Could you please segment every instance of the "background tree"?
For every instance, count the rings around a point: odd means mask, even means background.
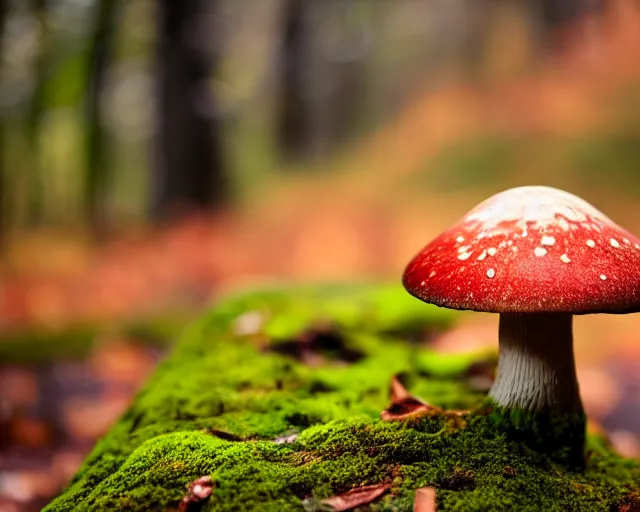
[[[4,133],[5,127],[4,119],[0,118],[0,248],[4,238],[6,223],[7,206],[6,201],[7,189],[6,191],[7,177],[7,171],[5,165],[6,160],[4,151],[5,141]],[[4,30],[8,12],[7,0],[0,0],[0,55],[3,50],[2,43],[4,39]],[[0,65],[0,81],[2,81],[3,75],[3,69]]]
[[[86,215],[91,226],[98,232],[102,230],[105,222],[104,197],[108,182],[108,150],[104,124],[101,100],[108,68],[111,58],[114,33],[121,4],[119,0],[99,0],[95,9],[95,18],[90,42],[84,103],[84,110],[86,130],[85,154],[86,160],[86,176],[84,182],[84,203]]]
[[[229,184],[223,146],[221,120],[216,116],[215,101],[209,82],[216,70],[217,56],[209,35],[212,16],[216,17],[218,2],[202,0],[158,0],[158,38],[156,54],[158,89],[157,117],[158,124],[157,141],[153,180],[153,213],[156,218],[163,218],[181,209],[187,210],[219,207],[228,199]]]
[[[282,34],[279,59],[281,71],[279,95],[279,114],[276,128],[279,151],[284,159],[303,160],[328,152],[339,147],[355,133],[362,120],[366,83],[366,57],[369,44],[369,35],[366,30],[366,19],[359,10],[360,4],[350,0],[328,0],[324,2],[316,2],[305,0],[286,0],[282,12],[281,25]]]

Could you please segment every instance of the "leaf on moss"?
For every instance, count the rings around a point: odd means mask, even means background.
[[[431,487],[423,487],[416,490],[413,512],[436,512],[436,493],[435,488]]]
[[[391,379],[390,392],[392,402],[388,408],[381,412],[381,419],[384,421],[398,421],[424,413],[433,412],[442,412],[442,408],[429,404],[421,399],[410,394],[396,375]]]
[[[351,510],[357,507],[369,504],[373,502],[387,492],[390,488],[390,484],[376,484],[353,489],[346,493],[322,500],[322,503],[331,507],[334,512],[341,512]]]
[[[197,509],[200,503],[207,499],[212,494],[213,488],[213,482],[210,476],[204,476],[195,480],[187,485],[187,493],[181,501],[177,511],[182,512],[190,512]]]

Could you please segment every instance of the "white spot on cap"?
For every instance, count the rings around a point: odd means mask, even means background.
[[[534,254],[539,257],[541,257],[547,254],[547,250],[541,247],[536,247],[534,250]]]
[[[423,280],[420,284],[421,286],[425,286],[426,282],[426,281]]]
[[[586,242],[586,243],[589,247],[593,248],[597,245],[596,244],[593,240],[589,239]]]
[[[497,253],[497,249],[493,247],[490,247],[487,251],[487,252],[489,256],[493,256]]]
[[[495,276],[495,269],[491,268],[487,270],[487,277],[492,278]]]
[[[487,255],[487,251],[485,250],[478,256],[477,260],[480,261],[484,260],[485,259]]]
[[[463,253],[469,251],[467,250],[471,248],[471,246],[463,246],[459,248],[458,249],[458,253]]]
[[[554,245],[556,241],[554,237],[552,236],[543,236],[540,243],[542,244],[540,245],[545,245],[550,246]]]
[[[471,256],[471,252],[464,252],[460,254],[459,253],[458,259],[463,261],[467,259]]]
[[[430,278],[435,276],[436,275],[436,271],[434,270],[430,272],[429,276]]]
[[[571,259],[566,255],[568,254],[562,254],[560,258],[562,262],[566,263],[570,263],[571,261]]]
[[[460,243],[464,242],[465,238],[462,236],[458,236],[456,239],[457,242]]]
[[[629,243],[630,245],[630,243],[629,239],[625,238],[623,238],[623,242],[628,245]]]
[[[565,219],[561,218],[557,221],[559,227],[564,231],[568,231],[569,229],[569,225],[567,221]]]
[[[616,239],[612,238],[610,240],[610,245],[613,247],[620,247],[620,245],[618,241]]]
[[[604,274],[602,274],[598,277],[600,277],[600,279],[604,281],[605,280],[607,280],[607,276]]]

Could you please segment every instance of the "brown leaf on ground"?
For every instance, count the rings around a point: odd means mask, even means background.
[[[186,512],[194,509],[193,504],[199,504],[210,496],[213,490],[213,482],[210,476],[203,476],[188,484],[187,489],[187,493],[181,501],[177,511],[182,512]]]
[[[405,419],[425,413],[432,412],[442,412],[442,408],[429,404],[421,399],[410,394],[400,381],[396,375],[391,379],[390,392],[392,402],[385,410],[381,412],[381,419],[384,421],[396,421]]]
[[[431,487],[423,487],[416,490],[413,512],[436,512],[436,493],[435,488]]]
[[[400,380],[397,375],[392,377],[390,385],[390,395],[393,402],[399,401],[404,399],[411,398],[411,394],[409,392],[404,386]]]
[[[322,503],[331,507],[336,512],[348,511],[360,506],[366,505],[376,500],[390,489],[390,484],[376,484],[353,489],[346,493],[322,500]]]

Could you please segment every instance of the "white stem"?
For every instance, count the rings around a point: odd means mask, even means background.
[[[501,314],[499,328],[499,360],[496,379],[489,394],[497,404],[510,408],[518,408],[532,412],[546,412],[583,413],[576,376],[573,349],[572,322],[572,314],[557,314],[537,313],[535,314]]]

